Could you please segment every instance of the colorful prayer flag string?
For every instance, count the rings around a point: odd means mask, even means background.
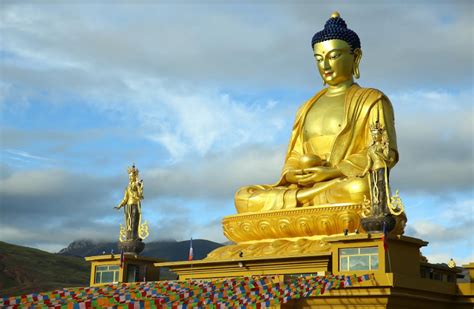
[[[291,277],[280,283],[274,276],[243,277],[209,280],[167,281],[113,284],[95,287],[66,288],[50,292],[0,298],[0,307],[13,308],[23,308],[27,307],[42,308],[113,308],[159,308],[184,309],[197,307],[214,309],[234,307],[243,308],[266,308],[270,306],[287,302],[292,299],[297,299],[321,295],[329,290],[350,287],[355,282],[360,282],[372,279],[373,275],[356,276],[340,275],[330,275],[326,276],[311,276]]]

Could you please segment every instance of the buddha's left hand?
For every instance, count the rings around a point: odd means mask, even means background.
[[[319,182],[328,180],[336,178],[341,176],[342,174],[337,168],[331,167],[326,167],[321,166],[315,167],[305,169],[302,171],[306,174],[299,180],[298,184],[302,186],[308,186]]]

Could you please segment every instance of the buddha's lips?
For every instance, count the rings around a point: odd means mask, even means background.
[[[324,74],[325,76],[329,76],[333,74],[333,72],[325,72]]]

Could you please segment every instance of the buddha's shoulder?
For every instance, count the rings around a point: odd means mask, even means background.
[[[375,88],[371,88],[361,87],[357,85],[351,89],[351,91],[353,96],[359,97],[363,97],[367,99],[369,101],[383,99],[388,99],[386,95],[380,90]]]
[[[381,91],[377,89],[373,88],[367,88],[357,87],[359,88],[354,87],[351,96],[350,101],[362,107],[363,109],[368,110],[374,106],[378,104],[383,108],[389,110],[393,109],[392,105],[388,97]]]

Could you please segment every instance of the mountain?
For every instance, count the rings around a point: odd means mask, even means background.
[[[139,255],[164,259],[170,261],[183,261],[188,259],[190,245],[189,241],[164,240],[160,241],[147,242],[144,251]],[[89,240],[78,240],[71,243],[68,247],[63,249],[58,252],[59,255],[82,257],[96,255],[100,255],[104,253],[110,253],[113,249],[113,252],[118,253],[117,241],[113,242],[96,242]],[[194,258],[196,260],[205,258],[209,252],[224,245],[212,241],[200,239],[193,239],[193,248]]]
[[[65,287],[82,286],[87,286],[89,282],[90,266],[86,263],[84,259],[70,256],[66,256],[50,253],[36,249],[6,243],[0,241],[0,295],[5,296],[9,296],[37,292],[52,290]]]

